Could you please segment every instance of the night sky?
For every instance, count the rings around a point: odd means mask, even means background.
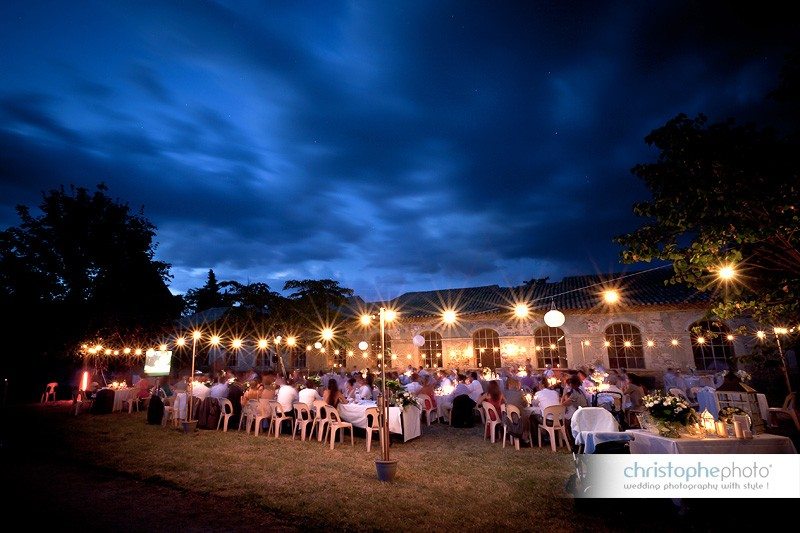
[[[202,285],[210,267],[220,279],[263,281],[280,290],[285,279],[334,278],[367,299],[393,297],[402,292],[493,284],[507,285],[538,277],[611,272],[638,267],[620,265],[612,237],[638,226],[630,206],[648,194],[629,168],[654,157],[642,138],[678,113],[759,118],[771,111],[763,96],[778,83],[778,72],[799,31],[789,12],[757,10],[733,11],[710,2],[473,3],[454,2],[141,2],[2,2],[0,17],[0,227],[16,225],[15,204],[38,205],[41,192],[65,183],[91,188],[104,181],[113,195],[139,208],[159,227],[157,257],[172,264],[174,292]]]

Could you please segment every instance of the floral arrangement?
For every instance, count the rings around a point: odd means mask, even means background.
[[[685,426],[691,423],[697,422],[697,414],[683,398],[671,395],[664,395],[659,392],[644,396],[642,400],[649,414],[655,419],[663,422],[676,423]]]
[[[733,415],[745,415],[748,413],[737,407],[729,406],[721,409],[718,416],[719,420],[727,424],[733,424]]]
[[[736,374],[739,378],[741,382],[748,382],[752,380],[752,376],[747,372],[743,370],[738,370],[737,369]]]
[[[393,379],[387,379],[386,384],[387,391],[392,394],[405,390],[404,386],[397,380]],[[377,379],[375,382],[375,386],[378,390],[382,390],[381,384],[381,380]]]
[[[321,377],[318,375],[309,375],[307,379],[315,384],[315,387],[320,387],[322,383]]]
[[[418,405],[415,396],[408,392],[403,390],[395,393],[392,401],[395,406],[403,408],[410,405]],[[387,383],[388,386],[388,380]]]

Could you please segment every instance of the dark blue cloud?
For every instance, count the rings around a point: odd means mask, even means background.
[[[630,205],[647,194],[628,169],[654,156],[643,143],[643,136],[679,112],[752,118],[770,113],[762,96],[775,85],[784,54],[796,46],[797,20],[779,8],[730,7],[721,2],[488,4],[483,2],[323,3],[202,2],[139,2],[84,5],[5,3],[0,14],[4,83],[0,90],[0,223],[14,225],[14,203],[35,204],[41,191],[63,184],[109,184],[112,194],[144,208],[159,229],[159,258],[173,263],[173,289],[183,291],[202,282],[209,267],[222,279],[259,280],[279,289],[288,278],[333,277],[367,297],[390,297],[406,290],[498,283],[619,269],[611,238],[636,226]]]

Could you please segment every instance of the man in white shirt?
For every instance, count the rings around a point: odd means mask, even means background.
[[[477,372],[473,371],[470,374],[467,385],[470,390],[469,396],[476,403],[483,393],[483,387],[480,382],[478,378]]]
[[[422,387],[419,376],[419,375],[415,373],[411,375],[409,383],[405,387],[406,391],[412,394],[418,394]]]
[[[357,401],[366,400],[372,400],[372,389],[367,383],[365,379],[360,375],[356,379],[357,383],[355,397]]]
[[[299,399],[297,390],[292,386],[287,384],[283,378],[278,378],[275,383],[280,385],[276,397],[276,401],[281,404],[284,412],[288,414],[293,413],[293,403]]]
[[[192,388],[192,396],[197,398],[201,400],[201,401],[208,397],[210,393],[210,388],[203,383],[194,380]],[[226,388],[227,391],[227,385]]]
[[[547,407],[560,404],[560,399],[557,391],[549,388],[543,388],[534,395],[533,400],[533,404],[539,406],[542,411]]]
[[[534,396],[532,401],[533,405],[538,406],[542,413],[548,406],[560,405],[561,400],[557,391],[553,389],[545,387],[538,391]],[[538,426],[544,422],[541,414],[532,413],[530,417],[530,423],[531,435],[538,435]]]
[[[228,383],[224,381],[215,384],[211,387],[210,391],[209,396],[213,398],[228,398]]]
[[[309,381],[306,384],[306,388],[300,390],[298,394],[299,402],[305,403],[310,409],[312,406],[314,401],[322,399],[319,395],[313,383]]]
[[[451,380],[447,377],[447,373],[443,370],[437,371],[437,376],[439,380],[438,386],[445,390],[452,388],[453,384]]]

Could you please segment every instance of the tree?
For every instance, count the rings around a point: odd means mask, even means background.
[[[132,336],[159,327],[178,315],[181,301],[168,291],[169,265],[155,260],[155,226],[140,212],[132,212],[129,206],[108,196],[106,187],[101,183],[93,193],[84,188],[57,189],[45,193],[39,208],[42,213],[34,215],[28,207],[17,206],[21,224],[0,232],[0,302],[8,312],[7,325],[14,334],[9,340],[11,350],[40,356],[43,361],[73,351],[80,342],[91,337],[103,338]]]
[[[656,162],[637,165],[632,171],[646,183],[653,199],[634,205],[634,212],[648,221],[635,231],[614,239],[625,247],[621,255],[625,262],[664,260],[672,262],[675,274],[671,282],[683,282],[711,294],[715,314],[722,318],[746,314],[763,323],[777,326],[796,325],[800,320],[800,166],[796,157],[799,146],[789,137],[781,137],[774,131],[749,125],[737,125],[733,120],[709,125],[706,117],[689,118],[680,114],[646,137],[646,142],[660,151]],[[724,265],[733,267],[737,276],[726,282],[718,279]]]
[[[207,280],[204,286],[196,289],[189,289],[184,297],[188,310],[194,312],[201,312],[213,308],[230,306],[232,302],[228,295],[221,292],[220,287],[213,269],[209,269],[207,277]]]
[[[337,309],[346,303],[347,299],[353,295],[354,291],[351,289],[341,287],[337,281],[329,279],[323,279],[321,280],[289,280],[285,282],[284,289],[293,291],[289,296],[290,299],[309,309],[313,309],[317,315],[327,314],[332,311]]]

